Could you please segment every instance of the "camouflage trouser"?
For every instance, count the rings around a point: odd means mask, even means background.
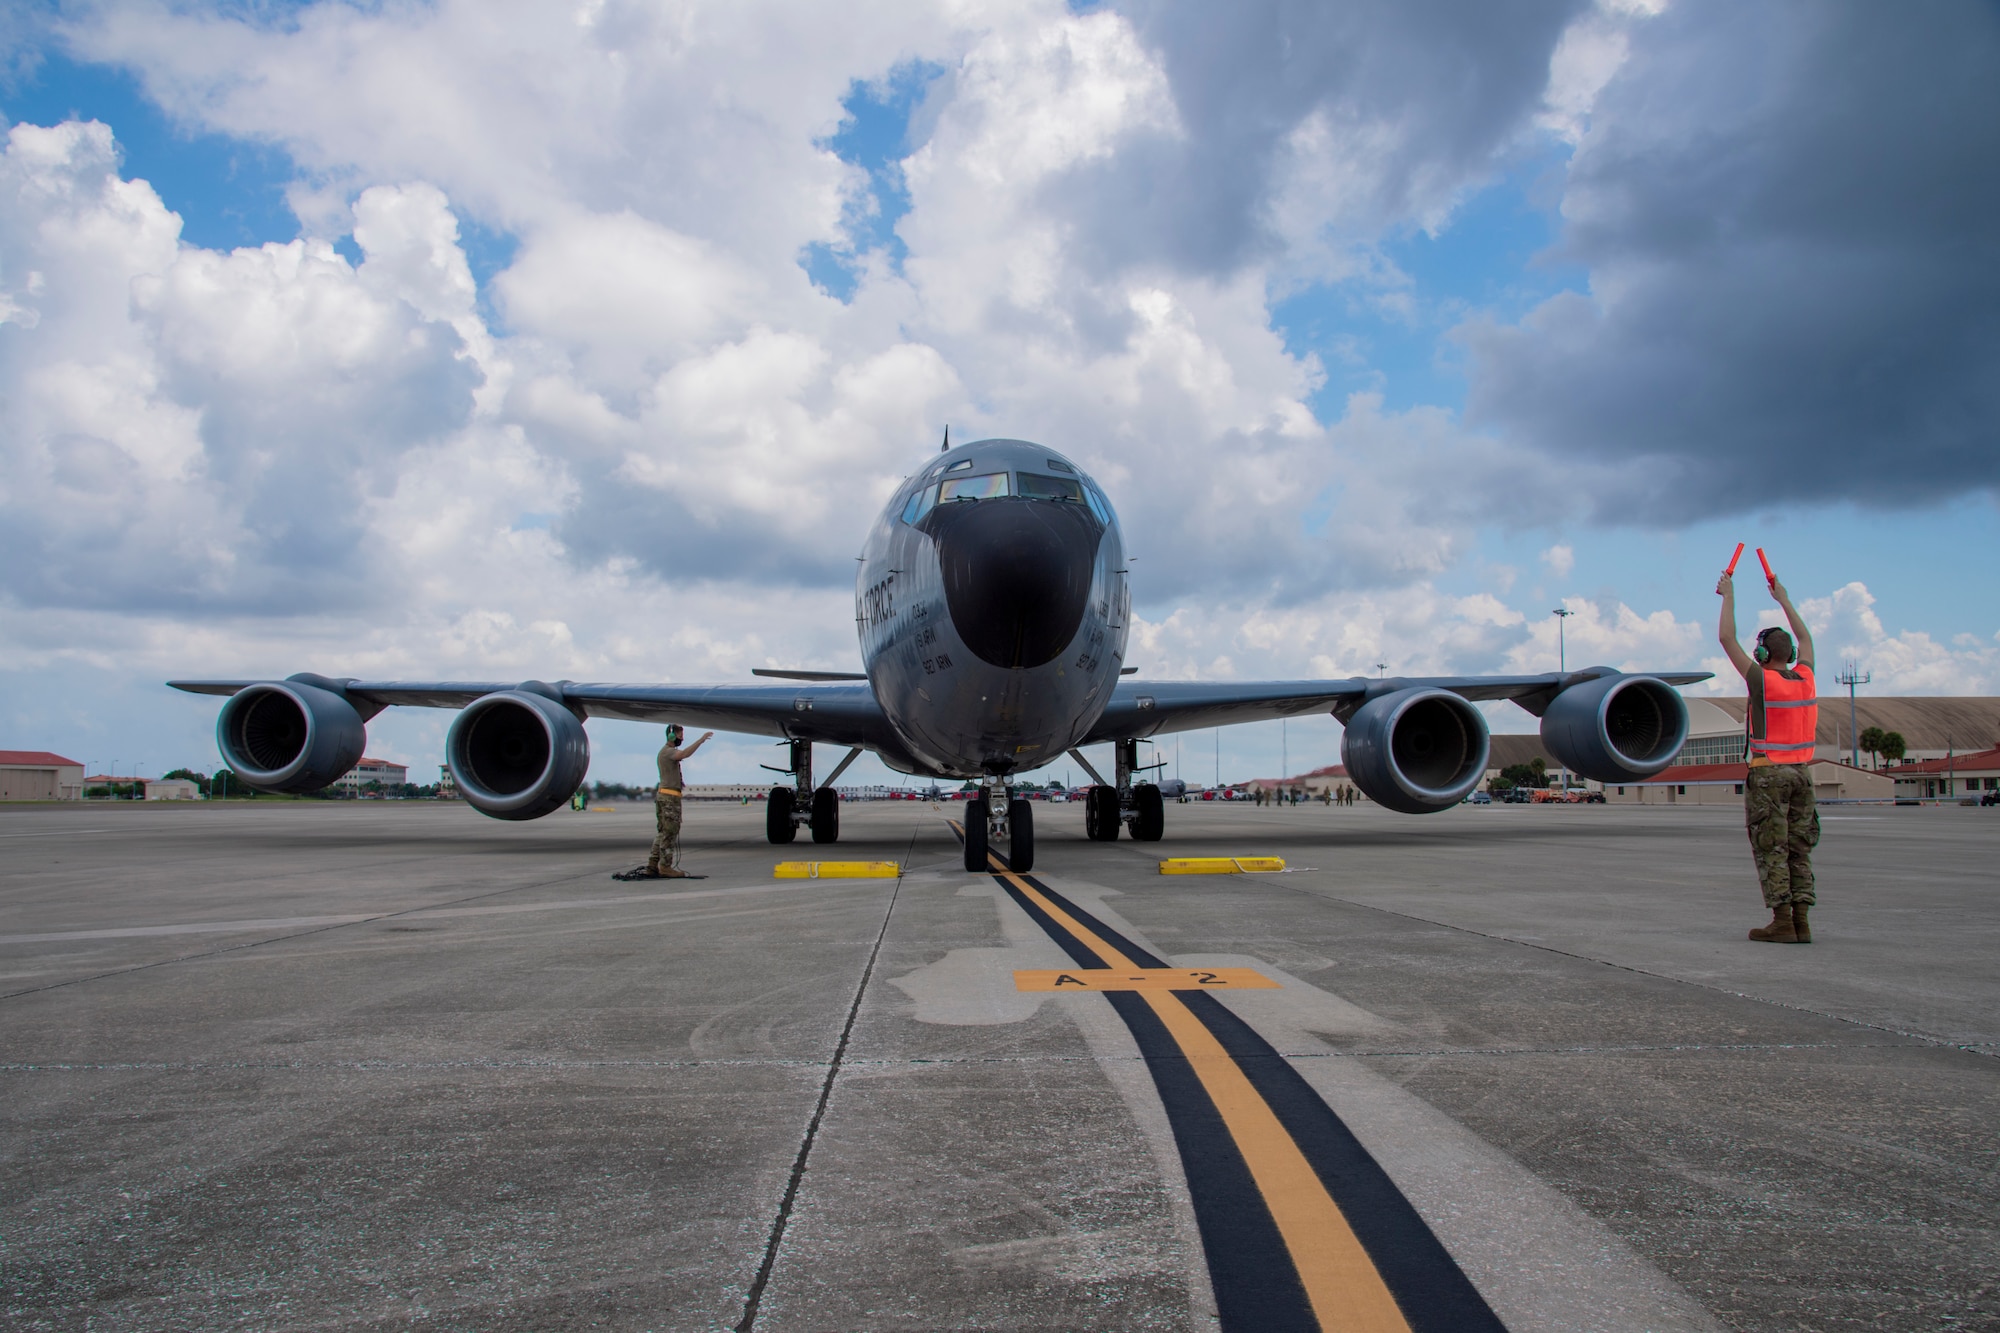
[[[648,863],[659,869],[673,868],[677,863],[682,819],[682,800],[680,796],[656,795],[656,833]]]
[[[1811,775],[1807,765],[1782,764],[1749,768],[1745,785],[1746,824],[1766,906],[1774,909],[1789,902],[1809,906],[1815,902],[1814,880],[1809,855],[1820,839],[1820,824],[1816,809]]]

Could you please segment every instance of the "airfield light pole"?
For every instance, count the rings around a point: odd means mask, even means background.
[[[1850,728],[1851,764],[1858,769],[1858,733],[1855,729],[1856,719],[1855,686],[1872,682],[1872,672],[1860,672],[1857,663],[1850,661],[1843,664],[1842,670],[1836,678],[1838,683],[1848,687],[1850,694]]]
[[[1386,672],[1387,663],[1379,662],[1376,664],[1378,671],[1378,679],[1382,678]]]
[[[1559,643],[1559,678],[1566,675],[1566,643],[1565,628],[1567,618],[1576,613],[1564,607],[1553,609],[1552,614],[1558,618]],[[1565,762],[1560,768],[1562,788],[1566,795],[1568,789],[1567,770]]]
[[[1288,719],[1281,719],[1281,798],[1289,777],[1288,744]]]

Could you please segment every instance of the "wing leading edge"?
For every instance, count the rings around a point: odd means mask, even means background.
[[[662,723],[864,747],[899,749],[869,685],[832,682],[808,685],[640,685],[558,682],[549,685],[572,707],[587,716]],[[362,705],[461,708],[488,694],[516,689],[521,682],[416,682],[337,680],[349,700]],[[231,696],[258,680],[175,680],[168,684],[189,693]]]
[[[1441,688],[1473,702],[1508,699],[1539,717],[1559,691],[1613,672],[1610,668],[1595,667],[1573,672],[1517,676],[1463,676],[1255,682],[1120,681],[1109,705],[1083,744],[1088,745],[1329,711],[1345,722],[1363,703],[1387,693],[1410,688]],[[1634,672],[1676,687],[1712,678],[1709,672]]]

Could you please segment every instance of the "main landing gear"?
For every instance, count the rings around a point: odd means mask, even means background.
[[[990,780],[979,794],[968,802],[965,814],[964,869],[970,872],[989,872],[989,847],[996,841],[1005,840],[1008,845],[1006,861],[1013,871],[1025,873],[1032,869],[1034,860],[1033,803],[1023,798],[1013,798],[1004,783]]]
[[[1137,762],[1137,742],[1128,740],[1115,744],[1116,785],[1107,784],[1085,763],[1086,770],[1099,779],[1099,784],[1088,789],[1085,798],[1085,834],[1090,840],[1109,842],[1118,840],[1122,826],[1129,826],[1133,839],[1140,841],[1159,841],[1164,835],[1164,797],[1156,784],[1132,782],[1133,773],[1140,771]]]
[[[801,826],[809,827],[814,843],[829,844],[839,841],[840,799],[833,783],[862,752],[859,747],[854,747],[822,784],[816,787],[813,783],[811,741],[791,740],[789,746],[790,766],[782,769],[761,765],[770,771],[792,775],[795,780],[792,787],[775,786],[768,795],[766,814],[766,839],[773,844],[790,844]]]

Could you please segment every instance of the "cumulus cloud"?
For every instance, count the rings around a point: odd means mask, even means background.
[[[1099,471],[1136,527],[1180,536],[1145,553],[1158,596],[1249,579],[1289,598],[1433,576],[1465,549],[1468,520],[1524,489],[1441,411],[1394,415],[1364,397],[1329,429],[1306,408],[1318,365],[1289,354],[1270,325],[1271,246],[1318,247],[1334,213],[1344,236],[1445,209],[1537,111],[1552,47],[1578,8],[1551,2],[1501,24],[1484,5],[1450,5],[1420,19],[1388,5],[1338,15],[1269,5],[1218,28],[1195,6],[1077,12],[1046,2],[824,22],[757,6],[667,11],[612,2],[557,20],[546,8],[445,5],[402,12],[313,5],[282,27],[158,4],[86,12],[68,30],[77,50],[131,65],[164,106],[209,128],[279,142],[322,181],[357,189],[353,236],[429,332],[441,371],[432,403],[387,361],[370,399],[432,435],[471,419],[419,418],[467,400],[550,458],[573,484],[551,528],[581,563],[629,559],[658,576],[840,582],[855,538],[829,519],[875,505],[948,418],[960,431],[1041,437]],[[938,61],[920,143],[902,165],[909,192],[903,272],[872,265],[847,304],[812,289],[794,261],[806,243],[839,243],[857,175],[818,146],[849,87],[918,59]],[[519,241],[491,290],[499,327],[481,325],[447,240],[446,198]],[[200,402],[225,456],[268,423],[249,392],[182,372],[179,399]],[[381,189],[428,190],[434,230],[390,234]],[[394,447],[401,434],[330,403],[312,421]],[[323,568],[343,536],[337,506],[312,544]],[[300,458],[274,484],[325,489]],[[1443,472],[1509,479],[1501,486],[1440,487]],[[304,239],[296,261],[301,283],[327,255]],[[181,260],[184,269],[249,267],[234,256]],[[1141,234],[1153,223],[1196,229],[1155,245]],[[335,226],[322,189],[307,229]],[[295,389],[274,367],[272,403]]]
[[[1470,419],[1550,455],[1614,468],[1582,474],[1583,496],[1599,520],[1670,525],[1704,514],[1845,498],[1871,505],[1916,505],[1999,483],[2000,238],[1991,221],[2000,207],[2000,16],[1989,4],[1946,2],[1904,10],[1852,2],[1771,8],[1686,3],[1619,33],[1616,50],[1576,60],[1611,76],[1593,93],[1564,190],[1561,256],[1589,266],[1591,290],[1553,296],[1516,325],[1476,319],[1461,331],[1470,355]]]
[[[1504,9],[1476,2],[1322,4],[1269,0],[1218,7],[1193,0],[1137,0],[1125,7],[1140,42],[1156,54],[1179,112],[1175,132],[1144,135],[1129,152],[1073,170],[1060,185],[1063,214],[1074,222],[1089,262],[1108,267],[1147,262],[1198,273],[1225,274],[1254,259],[1293,264],[1311,272],[1338,270],[1346,247],[1371,242],[1385,226],[1440,219],[1460,192],[1485,177],[1541,102],[1552,48],[1581,4],[1576,0],[1541,0]]]
[[[354,267],[324,242],[299,241],[224,254],[180,245],[179,222],[144,182],[121,179],[108,127],[74,122],[55,127],[14,126],[0,161],[0,251],[8,259],[9,318],[0,352],[0,391],[10,406],[0,439],[9,481],[0,498],[10,597],[40,605],[290,610],[346,604],[368,596],[365,507],[404,451],[452,432],[468,418],[480,375],[446,309],[429,318],[437,293],[408,287],[423,265],[403,258],[385,220],[400,211],[445,216],[436,191],[363,199],[377,226],[363,232],[386,258]]]
[[[1877,600],[1864,583],[1850,582],[1825,597],[1809,598],[1797,604],[1813,635],[1822,676],[1831,682],[1836,669],[1850,663],[1872,675],[1869,691],[1878,694],[1939,694],[1972,695],[2000,693],[2000,633],[1985,639],[1966,633],[1943,643],[1921,630],[1888,631],[1876,610]],[[1781,614],[1773,607],[1759,617],[1759,626],[1785,623]]]

